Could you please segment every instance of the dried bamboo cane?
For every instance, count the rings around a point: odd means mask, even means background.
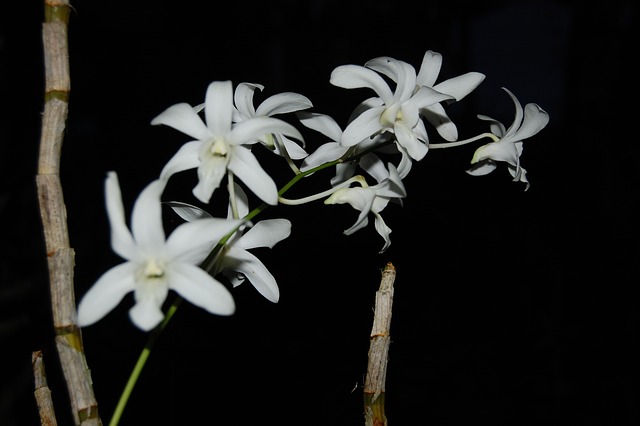
[[[77,323],[73,281],[74,253],[69,243],[66,213],[59,174],[62,142],[67,118],[70,83],[67,34],[70,5],[68,0],[45,0],[45,21],[43,25],[43,37],[45,76],[45,98],[36,182],[47,256],[54,327],[56,335],[55,341],[70,398],[72,413],[76,425],[91,426],[103,424],[98,415],[97,403],[93,393],[92,384],[83,349],[81,332]]]
[[[396,275],[396,268],[389,262],[382,271],[381,285],[376,293],[374,319],[370,339],[370,347],[368,355],[368,365],[364,388],[365,426],[387,426],[387,419],[385,413],[385,386],[389,345],[390,347],[390,328],[394,288],[394,283]]]

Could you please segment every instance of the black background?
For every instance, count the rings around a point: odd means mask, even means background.
[[[353,107],[372,92],[335,88],[328,81],[334,67],[388,54],[418,67],[426,49],[444,54],[439,81],[473,70],[487,75],[479,89],[449,109],[464,138],[486,130],[474,116],[486,113],[510,125],[514,106],[500,87],[510,88],[523,104],[535,101],[552,116],[548,127],[526,143],[522,161],[532,185],[528,193],[501,167],[489,176],[471,177],[464,172],[476,146],[430,152],[405,181],[409,193],[403,207],[391,205],[382,214],[393,231],[391,248],[380,256],[382,241],[371,224],[350,237],[341,234],[358,216],[349,206],[325,206],[320,202],[299,207],[282,206],[265,211],[263,218],[288,217],[293,223],[292,236],[271,250],[255,251],[278,279],[282,300],[272,305],[247,284],[232,290],[238,307],[235,316],[222,319],[185,303],[155,347],[120,424],[259,424],[362,425],[362,391],[374,300],[381,269],[390,260],[397,268],[387,392],[388,424],[460,425],[481,422],[496,425],[633,425],[639,422],[637,275],[637,141],[635,101],[637,6],[633,1],[610,1],[605,4],[561,1],[399,2],[317,0],[246,3],[146,1],[115,3],[76,0],[69,24],[71,91],[61,173],[76,264],[75,279],[79,298],[105,270],[122,261],[110,250],[103,191],[105,172],[118,171],[126,209],[187,137],[170,128],[149,126],[151,119],[175,102],[202,103],[207,85],[216,79],[265,84],[264,97],[287,90],[302,93],[314,102],[314,111],[330,114],[343,125]],[[53,343],[45,259],[34,185],[44,88],[41,34],[43,4],[26,0],[5,5],[1,17],[1,86],[4,113],[0,115],[1,161],[0,349],[2,353],[0,425],[39,425],[33,393],[30,351],[42,349],[60,425],[71,424],[65,389]],[[127,320],[131,296],[99,323],[82,331],[102,420],[107,423],[146,337]],[[184,173],[167,191],[190,203],[194,173]],[[293,188],[292,197],[323,189],[331,173],[317,175]],[[306,132],[310,152],[325,139]],[[265,168],[284,169],[276,157],[266,157]]]

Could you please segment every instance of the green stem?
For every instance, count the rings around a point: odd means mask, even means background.
[[[178,296],[170,307],[162,323],[157,326],[151,334],[143,350],[140,355],[124,389],[113,415],[108,426],[117,426],[131,394],[146,362],[156,341],[175,313],[182,300],[182,298]]]

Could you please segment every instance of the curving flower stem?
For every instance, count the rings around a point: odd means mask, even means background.
[[[163,321],[154,329],[149,338],[137,361],[120,398],[109,424],[109,426],[117,426],[131,394],[146,362],[156,341],[171,319],[177,310],[182,300],[183,299],[178,295],[168,310]]]
[[[151,333],[148,340],[139,356],[122,393],[108,426],[117,426],[135,386],[157,340],[168,324],[176,312],[183,299],[178,295],[169,308],[163,320]],[[341,162],[340,160],[335,160],[304,172],[298,173],[286,184],[279,190],[278,195],[281,196],[304,177],[320,170],[337,164]],[[214,260],[219,252],[236,230],[233,230],[220,241],[202,263],[201,266],[206,272],[210,271],[213,266]],[[244,221],[249,221],[267,208],[270,204],[264,203],[243,217]]]

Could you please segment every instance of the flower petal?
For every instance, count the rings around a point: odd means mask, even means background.
[[[236,124],[226,138],[229,144],[234,145],[239,145],[255,143],[263,136],[267,134],[276,134],[280,133],[294,138],[303,141],[304,139],[300,132],[290,124],[282,120],[268,117],[255,117]]]
[[[271,205],[277,205],[278,201],[278,191],[275,183],[271,177],[264,171],[255,157],[250,150],[241,146],[236,146],[229,163],[228,168],[256,195],[265,202]]]
[[[270,116],[278,114],[287,113],[301,110],[313,107],[313,105],[307,97],[297,93],[291,92],[284,92],[269,97],[262,102],[258,107],[256,111],[256,115],[261,116]]]
[[[211,136],[210,132],[200,117],[188,103],[180,103],[170,107],[151,121],[151,125],[166,125],[175,129],[197,140],[204,140]]]
[[[178,293],[185,299],[191,303],[206,310],[211,313],[219,315],[232,315],[235,311],[235,303],[231,294],[224,285],[200,268],[186,263],[179,263],[172,265],[171,274],[168,278],[169,282],[169,287]]]
[[[454,77],[439,83],[432,88],[442,93],[443,93],[453,96],[457,102],[465,97],[475,89],[485,79],[485,75],[477,72],[469,72],[459,76]]]
[[[166,255],[169,261],[177,261],[194,264],[199,263],[214,247],[224,237],[240,225],[243,221],[237,220],[214,218],[204,218],[191,222],[187,222],[180,225],[170,234],[166,242]]]
[[[101,319],[121,302],[124,296],[135,289],[134,275],[137,265],[132,262],[125,262],[110,269],[103,274],[82,298],[78,307],[78,325],[82,327],[93,324]]]
[[[160,174],[160,178],[165,179],[169,179],[173,174],[198,167],[200,163],[199,154],[200,148],[202,144],[200,141],[192,141],[184,144],[173,156],[166,164],[163,168]]]
[[[144,331],[149,331],[159,325],[164,318],[164,314],[161,309],[161,306],[155,298],[151,297],[144,297],[137,301],[135,305],[129,310],[129,317],[136,326]]]
[[[258,222],[241,237],[236,244],[236,247],[248,249],[259,247],[265,247],[272,248],[276,244],[289,236],[291,232],[291,222],[286,219],[269,219]]]
[[[370,88],[375,91],[381,99],[383,99],[384,103],[390,105],[393,101],[393,94],[387,83],[379,74],[372,70],[361,66],[353,65],[344,65],[335,68],[331,74],[330,83],[336,86],[349,89],[356,88]]]
[[[127,260],[133,259],[137,256],[138,250],[132,235],[127,226],[118,178],[116,172],[108,172],[105,182],[105,193],[106,205],[111,231],[111,246],[115,253]]]
[[[382,106],[380,107],[372,108],[364,112],[354,119],[345,129],[339,142],[343,146],[348,147],[356,145],[365,139],[368,138],[381,130],[380,116],[386,107]]]
[[[246,83],[240,83],[236,88],[234,94],[234,103],[243,120],[257,115],[253,103],[253,98],[256,89],[263,90],[264,86],[258,84]]]
[[[443,60],[442,56],[440,53],[428,50],[423,57],[421,66],[417,76],[417,85],[424,86],[433,87],[440,71]]]
[[[280,295],[276,280],[261,261],[255,256],[249,252],[232,246],[227,253],[224,260],[228,268],[245,275],[246,277],[261,295],[273,303],[277,303]]]
[[[232,123],[233,107],[233,89],[231,81],[214,81],[208,85],[205,100],[205,114],[207,126],[213,136],[224,136],[230,131]]]
[[[166,180],[159,179],[152,182],[145,187],[138,197],[133,208],[131,230],[139,250],[146,254],[157,253],[164,247],[165,239],[163,224],[160,198],[165,186]]]

